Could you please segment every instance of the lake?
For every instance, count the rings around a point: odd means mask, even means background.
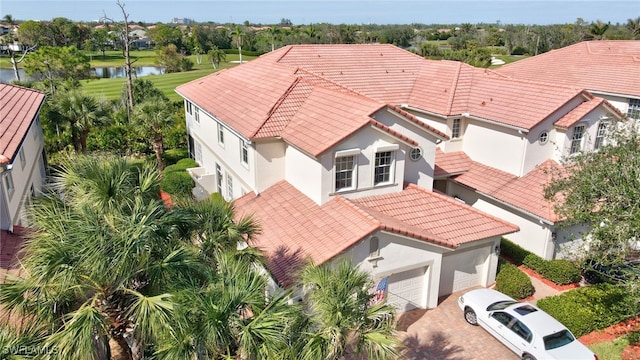
[[[121,78],[125,77],[124,67],[99,67],[91,69],[91,74],[96,77],[101,78]],[[165,69],[153,66],[141,66],[137,67],[133,67],[132,77],[141,77],[151,75],[163,74]],[[0,83],[9,83],[15,79],[13,69],[9,68],[0,68]],[[21,80],[25,80],[27,77],[23,69],[19,69],[20,76]]]

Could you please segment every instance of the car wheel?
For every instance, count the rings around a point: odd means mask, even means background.
[[[533,356],[529,354],[525,354],[522,359],[523,360],[536,360],[534,356],[533,358]]]
[[[476,325],[478,324],[477,320],[477,316],[476,314],[471,308],[467,307],[464,312],[464,317],[467,322],[468,323],[472,325]]]

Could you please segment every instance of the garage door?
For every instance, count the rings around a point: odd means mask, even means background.
[[[425,285],[426,281],[425,276],[426,267],[419,268],[391,275],[388,280],[388,285],[387,304],[394,305],[400,312],[418,308],[424,308],[425,290]]]
[[[486,270],[486,264],[488,260],[490,249],[487,247],[482,248],[451,255],[443,257],[439,295],[440,296],[467,289],[482,284]]]

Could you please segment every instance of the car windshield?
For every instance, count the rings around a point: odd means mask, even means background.
[[[554,349],[568,344],[574,341],[575,339],[571,333],[567,330],[563,330],[556,333],[549,335],[543,337],[544,344],[546,350]]]
[[[508,300],[502,300],[504,301],[500,301],[493,303],[487,307],[487,311],[491,311],[502,310],[511,305],[517,303],[516,301]]]

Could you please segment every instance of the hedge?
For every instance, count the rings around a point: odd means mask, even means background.
[[[161,184],[161,189],[167,193],[171,195],[184,196],[191,195],[192,188],[194,187],[194,182],[189,174],[185,171],[173,171],[171,172],[165,172]]]
[[[545,278],[559,285],[564,285],[579,282],[581,279],[581,272],[578,266],[567,260],[562,259],[552,260],[545,260],[534,254],[528,254],[523,261],[523,265],[535,271]]]
[[[528,251],[514,243],[502,237],[501,242],[501,249],[500,251],[501,255],[510,260],[518,266],[522,265],[524,258],[528,255],[533,253]]]
[[[175,164],[167,166],[164,170],[163,173],[166,177],[166,174],[174,172],[180,172],[184,171],[188,168],[193,168],[198,166],[197,162],[194,160],[189,158],[185,158],[176,162]]]
[[[176,163],[181,159],[187,158],[189,154],[188,153],[188,149],[184,148],[176,148],[178,149],[173,149],[165,150],[162,155],[165,165],[172,165]]]
[[[633,295],[621,287],[608,284],[600,284],[572,290],[555,296],[548,297],[538,300],[537,306],[565,325],[577,338],[593,331],[603,329],[633,316],[637,311],[637,305],[633,300]]]
[[[504,263],[500,268],[500,270],[496,277],[496,285],[495,289],[507,295],[516,299],[523,299],[533,295],[535,290],[531,282],[531,279],[515,265],[508,263]]]

